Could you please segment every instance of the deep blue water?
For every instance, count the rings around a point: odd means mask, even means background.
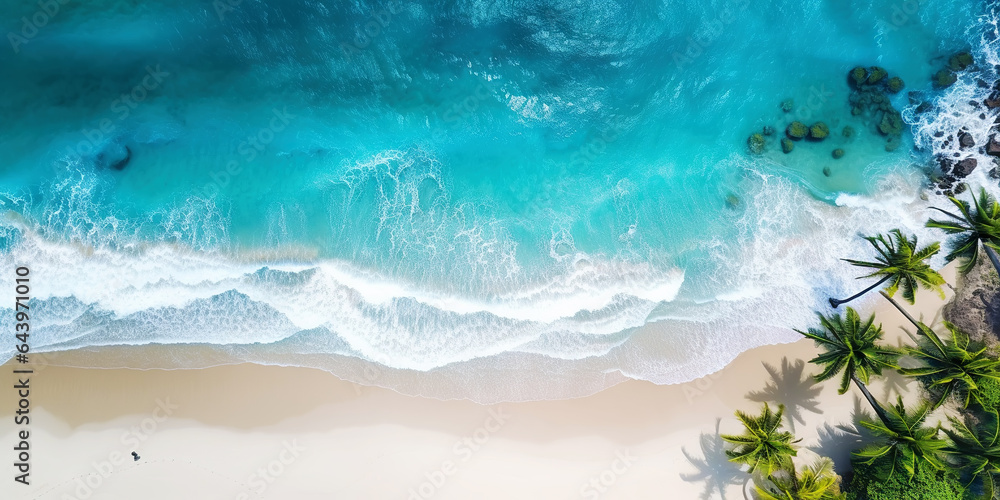
[[[854,272],[836,259],[865,251],[857,234],[903,226],[925,236],[919,192],[935,126],[966,116],[961,106],[979,92],[973,80],[996,64],[994,7],[984,0],[556,2],[364,2],[270,1],[70,2],[49,15],[32,3],[3,1],[0,14],[11,47],[0,47],[0,138],[1,261],[32,266],[40,312],[35,348],[53,350],[109,345],[212,344],[211,348],[168,357],[153,350],[123,359],[92,356],[93,366],[181,367],[240,361],[318,366],[348,379],[432,395],[492,400],[581,395],[631,376],[669,384],[712,372],[747,347],[790,340],[827,296],[855,289]],[[877,64],[905,80],[906,90],[892,98],[910,122],[899,149],[887,153],[873,123],[850,113],[846,72],[854,66]],[[782,154],[772,137],[763,156],[747,154],[746,137],[767,124],[781,131],[792,120],[828,122],[833,136],[822,143],[798,143],[793,154]],[[978,66],[949,91],[932,91],[930,77],[957,50],[972,50]],[[912,115],[909,90],[939,104],[930,118]],[[121,171],[108,167],[125,156],[130,159]],[[839,161],[829,155],[838,146],[847,152]],[[848,139],[839,132],[847,125],[858,131]],[[791,113],[778,105],[793,98]]]

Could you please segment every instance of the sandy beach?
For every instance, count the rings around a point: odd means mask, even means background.
[[[114,370],[59,367],[59,355],[30,378],[30,486],[4,479],[0,497],[20,499],[146,498],[317,499],[323,498],[448,499],[486,498],[741,499],[746,476],[726,460],[718,433],[739,431],[732,414],[735,409],[755,410],[761,400],[785,403],[789,425],[802,440],[801,464],[812,460],[814,451],[833,458],[840,471],[845,469],[857,437],[847,433],[859,409],[868,409],[856,389],[840,397],[833,382],[815,385],[809,376],[817,370],[806,362],[817,353],[811,342],[802,341],[748,350],[718,373],[681,385],[665,386],[630,381],[589,397],[569,400],[486,405],[405,396],[383,388],[358,386],[313,369],[240,365],[194,370]],[[7,389],[0,392],[0,439],[10,464],[17,437],[11,424],[17,404],[12,362],[2,367]],[[874,308],[890,342],[900,343],[908,326],[903,316],[875,294],[861,308]],[[913,390],[913,384],[893,373],[871,385],[876,398]],[[942,299],[922,292],[910,313],[939,323]],[[953,266],[948,266],[944,276],[954,285]],[[8,464],[6,474],[13,477],[15,468]]]

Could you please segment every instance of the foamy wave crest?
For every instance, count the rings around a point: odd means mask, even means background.
[[[437,159],[430,153],[416,149],[407,151],[389,150],[349,166],[341,173],[329,179],[334,191],[329,200],[331,225],[335,240],[343,242],[355,262],[409,277],[415,281],[433,281],[465,291],[484,283],[489,288],[509,283],[520,274],[521,268],[515,256],[517,245],[504,225],[493,216],[495,210],[486,204],[454,203]],[[468,280],[454,280],[456,268],[468,273]]]
[[[41,351],[70,351],[69,362],[89,366],[185,368],[240,362],[318,367],[357,383],[389,387],[405,393],[488,402],[584,396],[633,377],[662,384],[683,382],[721,368],[741,352],[757,346],[796,339],[792,329],[809,323],[825,296],[855,291],[854,271],[836,257],[858,254],[857,228],[875,231],[901,226],[927,238],[920,214],[925,204],[917,197],[919,178],[893,174],[878,189],[878,199],[843,196],[837,207],[815,200],[786,178],[749,171],[747,208],[738,221],[744,229],[735,247],[714,246],[708,253],[712,262],[723,263],[712,276],[728,291],[702,300],[682,293],[686,277],[679,271],[576,252],[556,277],[482,300],[398,281],[337,261],[262,263],[249,256],[201,252],[182,244],[146,243],[114,249],[51,240],[14,219],[3,224],[20,235],[0,260],[5,267],[30,263],[35,301],[34,349]],[[92,350],[112,346],[117,350],[93,355]],[[736,157],[732,159],[746,169],[753,166]]]
[[[230,345],[274,343],[306,331],[328,331],[326,343],[349,346],[350,354],[374,360],[392,368],[426,370],[509,351],[544,352],[569,358],[598,355],[622,340],[621,332],[641,326],[658,301],[672,299],[684,278],[677,272],[659,273],[647,266],[605,261],[579,256],[570,273],[538,288],[483,302],[404,285],[331,261],[307,264],[252,264],[197,252],[178,245],[156,244],[124,250],[58,243],[28,231],[2,260],[9,266],[30,263],[39,313],[34,341],[37,349],[64,349],[96,346],[195,343]],[[311,337],[300,354],[326,350]]]

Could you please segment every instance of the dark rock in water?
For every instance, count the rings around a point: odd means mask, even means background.
[[[995,109],[1000,107],[1000,93],[993,92],[990,96],[986,98],[984,102],[985,106],[989,109]]]
[[[944,135],[945,135],[943,131],[938,131],[933,134],[934,137],[939,138],[944,137]]]
[[[853,116],[857,116],[861,115],[863,111],[861,107],[859,106],[855,106],[853,107],[852,108],[851,113]]]
[[[794,103],[793,99],[787,99],[783,101],[782,102],[780,106],[781,106],[782,111],[787,112],[785,113],[791,112],[794,108]]]
[[[728,193],[725,200],[727,207],[731,209],[735,209],[739,207],[741,203],[740,198],[736,194],[732,193]]]
[[[989,140],[986,146],[986,154],[994,156],[1000,157],[1000,141],[998,141],[995,133],[989,136]]]
[[[862,67],[854,67],[849,73],[849,83],[851,83],[853,87],[857,88],[858,87],[865,83],[868,78],[868,74],[866,69]]]
[[[834,159],[838,159],[842,158],[845,154],[845,150],[839,148],[838,149],[834,149],[832,152],[832,156]]]
[[[818,122],[810,127],[809,134],[810,139],[814,140],[821,141],[829,136],[830,131],[828,126],[823,122]]]
[[[776,132],[774,127],[770,126],[764,126],[762,131],[764,136],[773,136]]]
[[[747,140],[747,143],[749,151],[754,154],[759,154],[763,153],[765,146],[765,140],[762,134],[756,133],[750,136]]]
[[[131,151],[128,147],[117,142],[114,142],[109,144],[95,156],[95,164],[97,168],[108,168],[119,171],[124,169],[131,158]]]
[[[893,93],[898,93],[903,89],[905,85],[903,80],[899,77],[893,77],[888,80],[887,85],[887,90]]]
[[[954,166],[954,162],[948,158],[942,157],[938,159],[939,166],[942,172],[946,174],[945,179],[949,178],[947,174],[951,174]]]
[[[782,151],[786,154],[791,153],[794,148],[794,142],[787,138],[782,138],[781,143]]]
[[[950,197],[954,197],[954,192],[950,190],[946,190],[941,193],[945,196]]]
[[[973,56],[968,52],[963,51],[955,54],[950,57],[948,63],[948,69],[955,72],[964,70],[974,63]]]
[[[988,174],[990,178],[995,179],[1000,179],[1000,169],[997,168],[999,167],[994,166],[989,172]]]
[[[954,167],[953,173],[956,177],[961,178],[967,177],[970,174],[976,169],[978,163],[975,158],[966,158],[956,163]]]
[[[886,112],[881,121],[878,128],[881,133],[886,136],[899,135],[903,132],[904,124],[901,115],[898,111],[892,109],[892,112]]]
[[[896,150],[901,146],[901,142],[898,136],[891,136],[887,141],[883,149],[887,152],[892,152]]]
[[[933,109],[933,105],[931,103],[927,102],[923,102],[917,107],[915,111],[918,113],[925,113]]]
[[[967,184],[965,183],[961,183],[956,186],[955,185],[954,191],[955,195],[958,195],[964,192],[967,188]]]
[[[970,100],[969,102],[968,100],[968,104],[974,108],[978,109],[982,107],[982,104],[978,101],[974,100]]]
[[[822,173],[825,175],[823,176],[830,177],[831,175],[831,170],[829,166],[823,168]]]
[[[947,70],[941,70],[934,74],[933,81],[935,87],[941,89],[949,87],[957,82],[957,75],[954,73]]]
[[[881,82],[888,76],[888,72],[883,68],[876,66],[872,66],[874,67],[869,68],[867,83],[870,85],[875,85]]]
[[[987,116],[985,113],[981,113],[979,116],[980,121],[981,120],[985,120]]]
[[[793,121],[786,129],[786,134],[790,139],[795,140],[800,140],[804,138],[809,133],[809,129],[801,122],[797,121]]]
[[[989,86],[988,82],[987,82],[981,78],[976,78],[976,83],[979,88],[989,88]]]
[[[975,141],[971,134],[965,131],[963,131],[958,134],[959,143],[960,147],[964,149],[974,147],[975,145]]]
[[[850,126],[845,126],[842,131],[842,136],[846,138],[850,138],[854,136],[856,132],[854,128]]]

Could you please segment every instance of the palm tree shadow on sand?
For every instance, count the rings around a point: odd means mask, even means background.
[[[880,376],[879,381],[882,388],[882,401],[889,401],[893,400],[895,394],[906,394],[912,381],[913,380],[901,374],[895,370],[885,370]]]
[[[735,485],[744,485],[749,476],[742,470],[740,466],[730,461],[725,452],[725,443],[720,436],[719,430],[721,419],[717,419],[714,433],[701,433],[700,438],[700,445],[703,458],[698,458],[691,455],[686,449],[682,448],[682,452],[687,459],[698,471],[693,473],[681,473],[680,477],[687,482],[704,482],[705,486],[699,498],[703,500],[718,499],[726,500],[726,491],[728,487]]]
[[[817,399],[822,389],[810,374],[804,374],[806,364],[804,360],[797,360],[791,364],[786,356],[782,359],[780,373],[777,368],[767,363],[763,363],[766,370],[772,379],[767,382],[763,390],[750,392],[746,397],[751,401],[761,403],[765,402],[783,404],[785,408],[785,414],[790,430],[794,432],[796,422],[804,425],[805,421],[802,412],[807,411],[818,414],[822,413]]]
[[[869,430],[859,424],[863,420],[872,421],[876,419],[869,411],[867,406],[863,406],[860,398],[855,396],[850,422],[838,424],[834,426],[829,423],[825,423],[819,428],[817,442],[814,446],[806,447],[820,456],[828,457],[833,460],[836,471],[846,471],[851,469],[850,459],[852,450],[859,449],[872,442],[873,437]]]

